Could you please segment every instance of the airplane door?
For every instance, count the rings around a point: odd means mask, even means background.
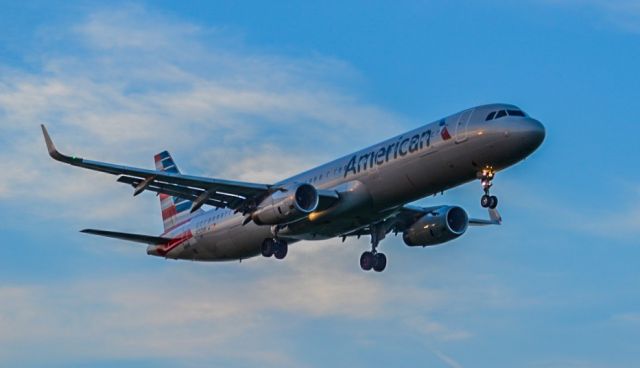
[[[455,143],[461,143],[467,140],[467,129],[470,118],[474,111],[474,109],[469,109],[471,110],[464,111],[460,116],[456,125],[456,133]]]

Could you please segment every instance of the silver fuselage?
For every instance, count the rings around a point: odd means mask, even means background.
[[[303,220],[284,227],[279,234],[290,242],[301,240],[319,240],[340,236],[385,219],[400,206],[463,184],[475,180],[479,171],[488,166],[500,171],[522,160],[532,153],[543,141],[545,133],[543,125],[531,117],[507,116],[486,122],[488,113],[499,110],[517,109],[514,105],[494,104],[473,108],[452,115],[286,179],[276,184],[309,183],[319,189],[331,189],[340,188],[358,197],[357,205],[346,210],[322,213],[313,213]],[[273,236],[271,226],[259,226],[252,222],[243,226],[243,216],[228,209],[203,211],[188,222],[162,235],[172,237],[187,233],[189,238],[163,255],[168,258],[207,261],[219,261],[240,260],[259,255],[263,240]],[[149,246],[148,254],[159,255],[153,246]]]

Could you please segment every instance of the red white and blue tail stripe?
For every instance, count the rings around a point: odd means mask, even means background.
[[[162,215],[165,232],[184,222],[191,216],[190,210],[192,206],[192,202],[183,198],[170,196],[162,193],[158,196],[160,196]],[[164,151],[154,156],[155,162],[156,170],[179,174],[179,170],[169,152]]]

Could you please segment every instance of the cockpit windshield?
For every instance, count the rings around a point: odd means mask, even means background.
[[[524,112],[520,110],[507,110],[509,116],[525,117],[526,116]]]
[[[503,117],[508,116],[520,117],[524,117],[528,116],[521,110],[517,109],[509,109],[507,110],[503,110],[493,111],[488,114],[485,120],[486,121],[503,118]]]

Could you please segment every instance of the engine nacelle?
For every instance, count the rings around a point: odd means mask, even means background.
[[[371,195],[363,183],[356,180],[354,181],[347,182],[329,189],[338,193],[339,199],[328,208],[320,208],[312,214],[309,218],[312,221],[317,221],[321,220],[326,221],[339,217],[347,212],[353,214],[359,211],[366,210],[372,201]]]
[[[423,216],[403,233],[403,239],[406,245],[411,246],[428,246],[440,244],[457,238],[465,233],[468,227],[469,221],[468,216],[465,210],[456,206],[443,206],[430,213]]]
[[[302,184],[294,184],[281,190],[277,191],[264,200],[252,214],[252,220],[259,225],[274,225],[285,224],[302,219],[317,208],[319,201],[319,196],[315,187],[309,184],[304,183]]]

